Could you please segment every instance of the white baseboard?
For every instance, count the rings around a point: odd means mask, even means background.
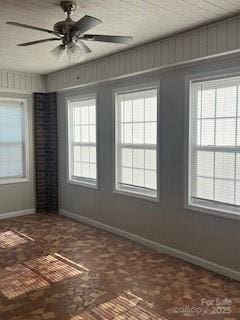
[[[26,210],[17,211],[15,212],[3,213],[1,214],[0,212],[0,220],[5,219],[17,217],[26,215],[33,214],[36,212],[35,209],[28,209]]]
[[[151,248],[156,250],[161,253],[167,254],[169,255],[188,262],[197,265],[214,272],[225,276],[235,280],[240,281],[240,272],[217,264],[213,262],[205,260],[201,258],[167,246],[158,243],[147,239],[142,237],[108,225],[102,223],[98,221],[87,218],[75,213],[70,212],[60,208],[60,214],[67,217],[87,224],[107,231],[118,235]]]

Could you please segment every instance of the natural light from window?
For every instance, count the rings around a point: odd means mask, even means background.
[[[189,198],[190,204],[201,206],[223,211],[230,211],[234,213],[240,214],[240,105],[240,77],[233,77],[223,79],[199,82],[192,82],[191,89],[190,136],[189,153],[190,166],[189,167]]]
[[[7,179],[7,181],[15,180],[13,181],[20,180],[27,177],[27,147],[26,143],[27,127],[27,122],[26,106],[24,100],[12,99],[8,98],[4,99],[1,98],[0,103],[0,183],[4,183]]]
[[[126,192],[157,198],[157,148],[158,102],[158,88],[150,88],[131,92],[122,92],[116,93],[116,119],[115,123],[116,137],[116,189]]]
[[[97,185],[97,167],[96,144],[96,100],[95,96],[90,98],[82,98],[69,100],[68,105],[68,129],[69,157],[69,181],[77,182],[81,184],[92,185]]]

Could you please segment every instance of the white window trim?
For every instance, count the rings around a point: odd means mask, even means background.
[[[99,189],[99,180],[98,159],[99,159],[98,152],[98,107],[97,109],[98,103],[98,97],[96,93],[91,93],[93,94],[84,95],[80,95],[76,96],[68,97],[65,99],[66,111],[66,141],[67,159],[66,163],[67,167],[66,169],[67,175],[67,183],[73,185],[91,188],[97,190]],[[76,179],[72,179],[71,180],[70,175],[71,151],[70,150],[71,146],[69,142],[69,140],[71,129],[69,125],[70,116],[69,113],[69,106],[71,102],[82,100],[89,100],[91,99],[95,99],[96,103],[96,180],[92,179],[93,180],[82,177],[76,177]]]
[[[184,209],[189,210],[193,212],[197,212],[215,216],[223,218],[236,220],[240,221],[240,213],[236,213],[236,211],[230,209],[231,205],[222,206],[222,208],[212,208],[206,205],[194,204],[191,203],[190,198],[189,185],[190,187],[190,154],[189,149],[190,143],[190,134],[189,119],[191,119],[190,109],[191,103],[191,83],[198,81],[204,81],[215,80],[229,77],[240,76],[240,68],[229,68],[219,71],[215,71],[198,74],[193,75],[189,75],[185,77],[185,122],[184,145]],[[206,203],[208,202],[206,199]]]
[[[25,160],[23,164],[25,169],[25,176],[21,178],[0,178],[0,185],[14,184],[21,183],[25,183],[29,181],[30,180],[29,173],[29,121],[28,114],[27,99],[14,98],[8,97],[0,97],[0,101],[7,101],[12,102],[10,101],[18,102],[22,104],[23,104],[24,116],[24,123],[25,143],[25,153],[24,151],[25,157],[24,161]]]
[[[156,81],[152,82],[146,84],[136,85],[126,87],[116,88],[112,91],[112,96],[114,108],[113,117],[113,145],[112,149],[113,153],[112,155],[113,159],[113,193],[119,195],[126,196],[146,200],[159,203],[160,199],[160,169],[159,148],[159,144],[160,122],[160,107],[159,109],[160,101],[159,95],[160,91],[160,81]],[[118,164],[118,145],[116,142],[116,138],[118,134],[117,118],[118,114],[117,109],[118,111],[118,104],[117,95],[122,94],[136,92],[141,91],[150,90],[153,89],[157,90],[157,141],[156,148],[157,160],[156,158],[157,166],[156,172],[157,178],[157,183],[156,196],[152,196],[141,193],[137,190],[141,189],[136,187],[136,191],[133,191],[134,187],[131,187],[132,190],[129,191],[117,188]]]

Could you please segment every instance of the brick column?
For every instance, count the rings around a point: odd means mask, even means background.
[[[49,212],[54,213],[58,212],[58,175],[57,130],[57,97],[56,93],[34,93],[35,125],[35,165],[36,187],[36,212]]]

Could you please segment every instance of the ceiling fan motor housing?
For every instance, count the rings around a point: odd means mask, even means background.
[[[54,31],[55,31],[62,35],[65,35],[69,33],[71,29],[75,24],[75,23],[69,16],[66,20],[58,22],[54,25]]]

